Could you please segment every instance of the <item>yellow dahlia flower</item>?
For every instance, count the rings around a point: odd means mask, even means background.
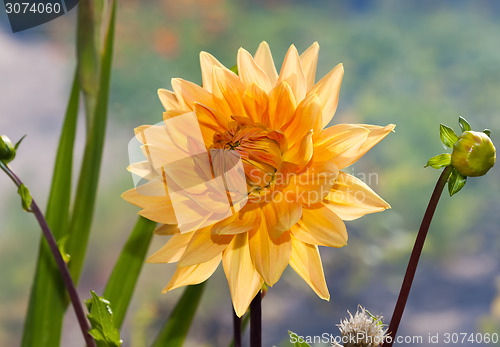
[[[155,233],[171,236],[168,242],[147,260],[152,263],[177,263],[177,270],[163,292],[204,281],[222,264],[228,281],[234,307],[238,316],[243,315],[263,283],[273,287],[289,264],[322,299],[330,299],[317,246],[342,247],[347,243],[347,233],[343,220],[352,220],[369,213],[382,211],[391,207],[363,182],[341,170],[355,162],[390,132],[395,125],[385,126],[339,124],[327,128],[337,108],[343,68],[341,63],[315,84],[315,76],[319,46],[316,42],[300,55],[292,44],[286,55],[279,75],[276,70],[268,44],[263,41],[254,56],[242,48],[237,53],[237,75],[205,51],[200,54],[203,87],[181,79],[172,79],[173,92],[160,88],[159,97],[166,110],[163,124],[136,128],[136,137],[147,160],[130,165],[130,171],[143,178],[146,183],[124,193],[126,200],[142,208],[140,215],[162,224]]]

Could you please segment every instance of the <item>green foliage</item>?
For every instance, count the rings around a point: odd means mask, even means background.
[[[32,198],[29,189],[24,185],[26,184],[21,184],[18,189],[18,194],[20,195],[22,202],[22,206],[25,211],[30,212],[31,212],[31,210]]]
[[[452,196],[457,193],[465,186],[468,177],[461,175],[454,167],[449,178],[448,185],[448,189],[450,196]]]
[[[311,347],[309,344],[304,341],[301,342],[299,337],[300,336],[295,333],[291,331],[288,331],[290,339],[291,344],[295,347]],[[292,342],[292,341],[296,341],[297,342]]]
[[[431,158],[429,160],[425,166],[426,167],[431,166],[432,168],[439,169],[446,166],[450,165],[451,161],[451,155],[447,153],[444,153]]]
[[[104,298],[99,296],[93,291],[91,291],[92,298],[86,302],[87,308],[89,312],[87,316],[91,324],[91,328],[89,332],[95,339],[98,347],[117,347],[121,346],[122,342],[119,331],[116,326],[113,320],[113,314],[110,302]]]
[[[452,148],[454,144],[458,139],[458,137],[454,131],[453,129],[442,124],[440,124],[440,135],[442,143],[446,146],[450,148]]]
[[[141,270],[147,253],[156,223],[149,220],[143,217],[139,217],[134,228],[129,237],[109,278],[103,295],[113,303],[114,317],[114,322],[118,328],[122,325],[138,279]]]
[[[203,293],[206,282],[201,283],[201,284],[188,286],[174,308],[172,312],[161,331],[151,347],[161,347],[165,346],[174,347],[182,347],[184,341],[186,337]]]
[[[462,131],[462,132],[466,131],[470,131],[471,129],[471,127],[468,121],[464,118],[460,116],[459,119],[459,124]]]
[[[15,156],[16,150],[12,144],[11,140],[6,136],[1,134],[0,139],[0,159],[4,164],[8,163],[13,160]]]
[[[484,133],[489,137],[491,138],[491,130],[487,129],[483,130],[483,132]]]

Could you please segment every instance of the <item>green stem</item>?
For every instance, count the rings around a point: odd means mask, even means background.
[[[66,263],[65,262],[61,254],[56,241],[44,217],[35,200],[32,198],[31,207],[31,212],[33,212],[42,230],[44,236],[49,246],[57,265],[74,309],[84,338],[88,347],[95,347],[96,345],[94,340],[88,332],[90,328],[83,309],[82,303],[80,299]],[[0,163],[2,169],[11,179],[16,185],[19,188],[23,183],[15,173],[4,163]]]
[[[418,264],[428,231],[431,222],[439,200],[443,190],[451,173],[452,167],[448,166],[443,171],[437,182],[423,218],[411,255],[395,309],[388,330],[388,337],[382,347],[392,347],[407,301]]]

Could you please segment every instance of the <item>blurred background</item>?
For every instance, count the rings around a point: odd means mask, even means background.
[[[342,61],[345,72],[335,123],[398,124],[395,131],[346,172],[367,178],[367,183],[393,206],[391,210],[348,223],[349,245],[341,249],[320,249],[332,299],[325,303],[289,268],[263,301],[263,337],[265,346],[285,346],[289,329],[301,335],[339,334],[336,324],[359,304],[390,320],[416,233],[439,172],[423,166],[431,156],[445,152],[439,140],[439,122],[458,129],[458,116],[464,116],[477,131],[490,127],[494,143],[500,147],[500,3],[495,1],[385,1],[187,0],[120,0],[111,89],[110,112],[97,207],[85,268],[78,288],[83,298],[89,297],[91,288],[100,294],[136,218],[137,208],[120,199],[120,193],[132,187],[128,166],[127,145],[137,125],[161,122],[163,109],[156,95],[157,88],[171,88],[170,78],[177,77],[200,83],[199,51],[209,51],[228,67],[235,65],[237,49],[242,46],[253,53],[263,39],[270,44],[278,69],[290,44],[303,51],[316,40],[320,45],[317,79]],[[500,333],[500,165],[495,166],[483,179],[470,179],[465,189],[451,199],[445,192],[437,210],[400,329],[400,335],[422,335],[426,347],[429,334],[492,332]],[[75,65],[75,11],[34,29],[12,35],[4,11],[0,6],[0,132],[15,140],[27,134],[12,168],[23,178],[43,210],[46,205],[58,140]],[[0,346],[19,345],[38,248],[40,231],[33,216],[22,211],[14,185],[4,175],[0,175]],[[160,295],[176,266],[145,264],[122,332],[125,346],[149,346],[183,290]],[[232,334],[231,303],[222,267],[210,280],[185,346],[227,346]],[[66,317],[62,346],[83,345],[71,308]],[[157,235],[150,248],[150,254],[167,240]],[[84,137],[81,131],[77,140],[77,153],[81,153]]]

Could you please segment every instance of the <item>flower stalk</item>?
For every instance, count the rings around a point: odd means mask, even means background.
[[[85,315],[82,304],[71,276],[67,265],[62,256],[55,239],[51,231],[43,214],[39,208],[35,200],[31,198],[31,203],[26,210],[34,214],[42,230],[42,232],[49,246],[60,272],[67,291],[72,304],[85,341],[88,347],[96,347],[96,344],[93,338],[89,333],[90,327]],[[16,185],[18,188],[25,187],[23,183],[15,173],[10,168],[7,164],[0,160],[0,166],[2,169]]]
[[[420,227],[409,262],[403,282],[397,302],[388,330],[388,334],[390,338],[386,339],[383,347],[392,347],[407,301],[418,264],[428,231],[431,222],[439,200],[445,186],[452,170],[452,166],[447,166],[440,175],[429,202]]]
[[[252,301],[250,305],[250,347],[262,347],[262,310],[261,306],[262,298],[262,291],[259,291]]]
[[[241,335],[242,333],[242,318],[238,317],[232,305],[231,306],[233,309],[233,347],[241,347],[242,345]]]

